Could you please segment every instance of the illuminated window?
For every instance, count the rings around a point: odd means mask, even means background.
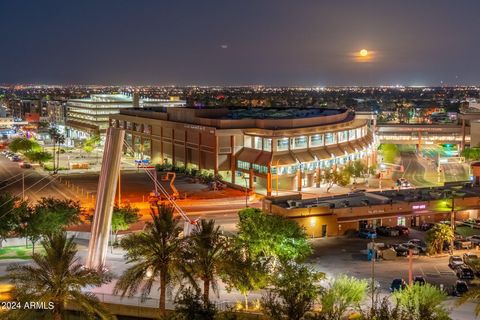
[[[263,150],[266,151],[272,151],[272,139],[270,138],[264,138],[263,141]]]
[[[347,139],[348,131],[340,131],[337,133],[338,137],[338,141],[339,143],[347,141]]]
[[[282,138],[277,140],[277,151],[281,151],[288,150],[289,140],[288,138]]]
[[[254,140],[254,149],[261,150],[262,150],[262,138],[260,137],[254,137],[253,142]]]
[[[240,169],[249,170],[250,168],[250,163],[248,162],[238,160],[237,163],[237,168]]]
[[[357,139],[356,134],[356,130],[354,129],[350,129],[352,130],[349,130],[348,136],[348,140],[351,141]]]
[[[325,145],[329,145],[337,143],[336,142],[336,137],[335,133],[326,133],[325,136]]]
[[[361,138],[362,136],[363,138],[362,129],[363,128],[357,128],[356,131],[356,135],[357,139]]]
[[[324,135],[322,134],[317,134],[310,137],[310,146],[312,147],[319,146],[323,146],[324,144]]]
[[[291,140],[291,148],[294,149],[298,149],[307,148],[307,137],[305,136],[299,136],[301,137],[296,137]]]

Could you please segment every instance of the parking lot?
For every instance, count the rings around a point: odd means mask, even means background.
[[[367,259],[367,246],[370,240],[353,236],[351,237],[337,237],[318,239],[312,240],[314,251],[313,255],[309,262],[319,271],[325,272],[327,276],[331,275],[346,274],[359,278],[368,279],[372,279],[372,262]],[[443,286],[447,291],[451,290],[457,279],[455,272],[448,267],[449,253],[436,256],[417,255],[413,256],[413,276],[423,276],[427,282],[439,286]],[[384,260],[380,259],[375,262],[373,276],[380,286],[381,292],[388,292],[393,279],[402,278],[408,282],[408,257],[398,257],[393,260]],[[394,237],[378,237],[375,242],[388,245],[402,243],[406,242],[411,239],[423,239],[426,233],[421,231],[410,229],[410,235]],[[471,250],[455,250],[454,255],[461,255],[466,252],[470,252],[480,254],[475,248]],[[474,286],[475,281],[469,283]]]

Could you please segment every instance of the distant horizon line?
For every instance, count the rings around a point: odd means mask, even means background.
[[[283,88],[306,89],[317,89],[317,90],[333,88],[473,88],[480,88],[480,84],[464,84],[450,85],[444,84],[438,85],[405,85],[401,84],[389,85],[314,85],[279,85],[257,84],[222,85],[205,85],[197,84],[181,85],[169,84],[165,85],[155,84],[135,85],[131,84],[52,84],[30,83],[0,83],[0,88],[5,89],[9,89],[12,87],[48,87],[52,88],[57,87],[82,87],[86,88],[91,87],[116,88],[137,88],[141,87],[160,88],[242,88]]]

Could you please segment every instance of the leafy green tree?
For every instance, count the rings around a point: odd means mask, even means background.
[[[267,258],[273,258],[273,263],[278,260],[290,261],[288,260],[300,261],[308,256],[311,252],[311,247],[307,240],[306,232],[294,221],[278,216],[265,214],[260,210],[256,208],[247,208],[239,211],[238,235],[238,239],[247,250],[253,259],[257,259],[257,257]]]
[[[50,127],[48,131],[50,135],[50,137],[53,143],[53,169],[54,173],[58,173],[59,161],[59,157],[60,145],[64,143],[65,143],[65,136],[61,134],[60,133],[56,127]],[[57,149],[57,144],[58,146],[58,151],[56,151]]]
[[[83,142],[83,147],[82,145],[83,150],[87,153],[90,153],[100,144],[101,140],[99,135],[92,135],[92,136],[88,138]]]
[[[140,289],[142,298],[145,299],[150,293],[153,283],[158,279],[160,282],[160,295],[159,308],[161,313],[165,313],[166,292],[167,286],[179,277],[178,270],[179,266],[183,265],[182,258],[182,248],[184,241],[179,237],[183,230],[179,219],[173,217],[173,207],[163,205],[158,207],[158,212],[152,212],[152,222],[147,223],[146,231],[139,233],[131,234],[121,240],[120,246],[126,251],[127,264],[134,264],[122,274],[115,287],[114,292],[116,294],[120,292],[124,295],[133,296]]]
[[[344,275],[331,281],[328,288],[322,293],[321,300],[322,307],[321,312],[321,319],[326,320],[338,320],[343,319],[346,311],[353,308],[359,308],[360,303],[362,302],[366,295],[368,284],[367,280],[361,280]]]
[[[245,298],[245,309],[248,310],[248,296],[251,291],[253,291],[265,288],[269,282],[269,274],[268,265],[269,259],[261,259],[259,256],[255,257],[244,247],[242,242],[236,237],[230,240],[231,244],[227,246],[224,263],[220,276],[222,280],[226,285],[228,291],[235,289],[239,291]]]
[[[455,239],[454,233],[450,225],[444,224],[435,224],[431,229],[427,231],[425,240],[427,245],[428,251],[433,254],[442,253],[443,249],[444,243],[450,243]]]
[[[445,320],[450,319],[448,313],[443,304],[447,300],[447,295],[437,287],[429,284],[420,285],[419,283],[407,286],[404,290],[399,290],[393,293],[394,298],[398,304],[399,308],[403,310],[407,315],[408,313],[410,319],[421,320]]]
[[[472,148],[466,148],[461,152],[461,156],[466,157],[464,158],[468,161],[475,161],[480,160],[480,148],[478,147],[474,147]]]
[[[315,302],[321,294],[321,288],[317,282],[324,278],[324,274],[316,272],[305,266],[294,263],[282,263],[275,276],[272,282],[273,288],[268,290],[262,299],[262,304],[267,315],[274,320],[286,319],[293,320],[301,320],[307,312],[311,311]]]
[[[177,317],[174,319],[179,320],[212,320],[216,319],[217,310],[215,306],[210,302],[205,303],[202,299],[201,292],[197,290],[191,288],[187,288],[181,292],[180,296],[175,300],[175,310]]]
[[[323,181],[327,184],[327,190],[325,191],[329,192],[331,188],[335,185],[343,187],[347,186],[349,184],[351,176],[348,170],[344,169],[340,169],[342,170],[325,170],[322,177]]]
[[[24,201],[17,197],[5,192],[6,193],[0,193],[0,248],[2,243],[14,233],[20,229],[22,217],[25,215],[28,210],[28,203]]]
[[[18,137],[20,138],[15,138],[10,142],[8,146],[11,151],[14,152],[25,152],[36,151],[40,151],[41,149],[40,145],[34,139],[30,139],[22,137]]]
[[[32,243],[32,252],[34,252],[36,242],[43,236],[65,231],[66,227],[79,223],[81,213],[80,204],[72,200],[64,200],[52,198],[42,198],[34,207],[29,210],[22,216],[20,234],[29,239]]]
[[[380,151],[383,157],[383,162],[388,163],[394,163],[396,158],[398,155],[398,147],[394,144],[381,144],[379,148]]]
[[[111,226],[113,232],[115,237],[114,241],[116,244],[118,237],[118,232],[121,231],[128,230],[130,225],[139,221],[140,217],[139,213],[139,209],[130,205],[131,204],[127,204],[122,206],[115,206],[113,210]]]
[[[48,152],[42,151],[29,151],[25,153],[25,155],[29,160],[33,162],[37,162],[40,164],[42,164],[52,159],[52,155]]]
[[[52,309],[37,310],[25,308],[21,308],[7,312],[6,319],[51,319],[58,320],[65,319],[65,305],[72,302],[79,307],[83,312],[85,319],[99,318],[108,319],[112,318],[102,306],[94,294],[83,290],[87,288],[97,287],[109,282],[111,279],[110,275],[101,269],[92,269],[86,268],[81,264],[76,256],[78,252],[73,238],[67,238],[66,233],[57,233],[47,237],[42,243],[45,253],[32,255],[32,263],[27,265],[23,264],[12,264],[7,269],[7,276],[14,287],[12,294],[13,300],[23,303],[44,303],[48,306],[52,304]]]
[[[200,219],[188,238],[185,253],[185,263],[183,267],[183,273],[194,287],[198,288],[197,280],[203,281],[203,300],[206,306],[209,302],[209,298],[210,286],[216,293],[218,288],[217,283],[217,277],[224,263],[225,251],[227,243],[226,238],[215,224],[215,220],[208,220]]]
[[[367,174],[369,173],[368,168],[366,164],[360,160],[357,160],[350,163],[346,166],[344,170],[346,170],[349,175],[353,178],[355,183],[357,178],[362,178]]]

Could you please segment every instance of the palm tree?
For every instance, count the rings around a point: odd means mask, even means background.
[[[159,308],[162,313],[165,311],[166,291],[167,285],[177,278],[178,272],[177,266],[181,264],[181,254],[183,241],[180,237],[182,230],[179,219],[173,217],[173,208],[170,206],[162,205],[158,207],[158,213],[152,212],[152,222],[147,224],[146,231],[138,234],[132,234],[121,240],[121,246],[126,252],[127,263],[136,263],[125,271],[118,281],[114,290],[114,294],[121,292],[123,297],[126,294],[133,296],[141,286],[141,295],[144,300],[149,294],[153,284],[156,279],[160,279],[160,297]]]
[[[219,227],[215,225],[215,221],[201,219],[197,224],[188,239],[188,243],[185,251],[186,257],[186,262],[183,266],[183,271],[185,275],[190,281],[195,288],[199,288],[195,280],[203,280],[203,300],[206,305],[209,301],[210,286],[215,293],[217,289],[216,277],[224,263],[224,254],[226,246],[226,239],[222,234]]]
[[[112,319],[107,311],[100,305],[99,301],[93,293],[85,292],[81,290],[90,287],[97,287],[110,281],[110,275],[101,269],[92,269],[86,268],[78,262],[76,245],[73,237],[67,238],[66,233],[57,233],[46,237],[42,243],[45,253],[41,254],[36,253],[32,255],[33,264],[26,265],[12,264],[7,269],[7,276],[14,287],[12,294],[13,299],[22,303],[44,303],[46,307],[40,312],[26,308],[11,311],[8,315],[12,319],[32,319],[51,318],[58,320],[64,319],[66,304],[73,303],[82,309],[87,319],[97,316],[101,319]]]
[[[57,160],[56,169],[55,173],[57,173],[60,167],[59,161],[60,153],[60,145],[65,143],[65,136],[60,134],[57,137],[58,148],[57,151]]]
[[[53,143],[53,172],[57,171],[56,170],[56,145],[59,134],[58,129],[54,127],[50,127],[48,131],[50,135],[50,137]]]

